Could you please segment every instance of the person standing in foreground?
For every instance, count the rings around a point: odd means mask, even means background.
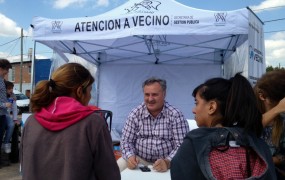
[[[193,110],[197,124],[200,128],[194,130],[188,133],[173,159],[171,163],[171,180],[180,180],[193,179],[197,180],[208,179],[217,179],[221,180],[228,179],[268,179],[272,180],[276,179],[273,162],[271,156],[270,151],[267,145],[260,137],[263,129],[262,122],[262,115],[258,109],[253,90],[249,82],[241,74],[237,74],[229,80],[221,78],[213,78],[208,80],[204,83],[195,88],[192,94],[195,99],[195,106]]]
[[[1,151],[3,136],[5,131],[6,125],[6,116],[7,108],[10,108],[12,105],[12,103],[7,102],[7,96],[6,89],[5,85],[4,80],[5,75],[7,75],[9,71],[12,67],[9,61],[5,59],[0,59],[0,168],[5,165],[6,165],[3,161],[2,163],[1,155]]]
[[[274,164],[275,164],[276,172],[278,179],[285,179],[285,111],[285,98],[284,100],[285,94],[285,70],[275,70],[266,73],[258,80],[254,88],[256,96],[258,100],[258,104],[260,109],[262,113],[264,113],[263,119],[264,131],[262,137],[270,147],[271,152]],[[272,113],[270,120],[267,114],[271,112]]]
[[[18,111],[17,113],[16,97],[13,93],[14,83],[4,80],[6,81],[4,81],[7,93],[7,101],[8,101],[13,104],[11,108],[7,108],[6,117],[6,131],[4,139],[4,145],[3,143],[5,153],[11,153],[11,145],[10,141],[13,133],[14,131],[15,124],[18,125],[20,125],[20,121],[18,121],[17,117]],[[11,112],[12,114],[12,119],[11,116]]]
[[[43,80],[38,83],[31,98],[31,106],[33,114],[27,119],[23,130],[20,150],[22,174],[23,180],[105,180],[120,180],[120,173],[113,152],[111,137],[104,120],[98,115],[88,106],[91,96],[91,90],[94,79],[86,68],[77,63],[68,63],[58,68],[52,75],[50,80]]]
[[[127,168],[131,169],[135,169],[138,165],[140,163],[146,166],[153,165],[153,169],[160,172],[166,172],[170,167],[170,162],[182,142],[184,136],[189,130],[188,122],[183,115],[182,112],[165,101],[166,93],[166,81],[161,79],[153,78],[149,78],[143,84],[144,102],[140,105],[131,111],[126,121],[123,131],[121,143],[122,157],[117,162],[121,171]]]

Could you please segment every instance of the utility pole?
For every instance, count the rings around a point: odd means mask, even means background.
[[[20,70],[20,90],[22,93],[22,81],[23,77],[22,79],[23,64],[23,28],[21,28],[21,55]]]

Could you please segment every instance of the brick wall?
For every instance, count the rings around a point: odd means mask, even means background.
[[[22,71],[22,83],[31,83],[31,72],[29,72],[31,69],[31,62],[23,62]],[[21,64],[19,63],[13,63],[12,66],[13,67],[15,68],[15,79],[14,83],[16,84],[20,83],[21,68]],[[11,73],[10,71],[9,73]]]

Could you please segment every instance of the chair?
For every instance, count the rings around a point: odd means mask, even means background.
[[[111,132],[112,126],[111,128],[112,124],[112,118],[113,114],[112,111],[106,110],[95,110],[95,113],[101,114],[99,115],[102,116],[105,121],[110,132]]]

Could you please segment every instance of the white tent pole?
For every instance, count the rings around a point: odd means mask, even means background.
[[[35,66],[36,52],[35,54],[36,50],[36,41],[34,41],[34,52],[32,60],[31,71],[31,90],[30,95],[31,97],[34,91],[35,83],[34,85],[35,81]]]
[[[99,106],[99,92],[100,82],[99,84],[100,78],[100,62],[97,66],[96,77],[95,76],[96,90],[96,106]]]

